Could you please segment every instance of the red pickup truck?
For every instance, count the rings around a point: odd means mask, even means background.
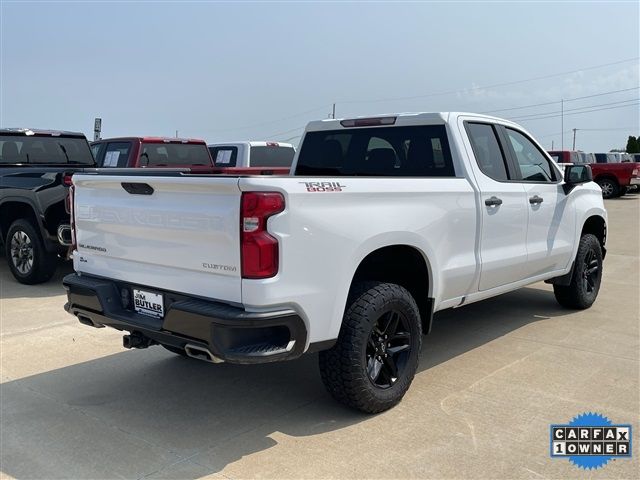
[[[113,167],[122,168],[151,167],[161,167],[184,168],[199,167],[210,168],[214,165],[206,144],[203,140],[154,137],[121,137],[101,140],[91,143],[91,149],[96,161],[97,166],[103,168]]]
[[[289,167],[257,166],[251,167],[216,165],[204,140],[155,137],[118,137],[91,142],[91,149],[96,161],[97,166],[101,168],[160,168],[164,167],[173,168],[189,168],[192,173],[208,174],[251,175],[284,175],[289,173]]]
[[[607,154],[595,154],[596,164],[589,160],[595,156],[592,154],[585,154],[584,152],[564,151],[549,151],[550,156],[558,163],[587,163],[591,166],[594,181],[598,183],[602,190],[604,199],[612,198],[624,195],[628,187],[636,185],[640,185],[639,170],[640,172],[640,163],[635,162],[613,163],[602,163],[598,160],[607,158]]]

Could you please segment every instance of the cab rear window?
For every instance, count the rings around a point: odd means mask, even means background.
[[[428,126],[385,127],[375,128],[359,128],[329,131],[308,132],[304,139],[296,168],[296,175],[359,176],[396,176],[443,177],[455,175],[448,139],[444,125]]]
[[[87,142],[84,138],[74,138],[54,136],[8,136],[2,135],[0,139],[0,163],[5,164],[71,164],[94,165],[94,159]]]
[[[290,147],[268,146],[252,146],[250,149],[250,167],[290,167],[292,163],[295,153],[294,148]]]
[[[174,165],[182,165],[209,166],[212,164],[210,155],[207,146],[203,144],[163,143],[146,143],[143,144],[139,162],[141,166],[153,166],[160,167]]]

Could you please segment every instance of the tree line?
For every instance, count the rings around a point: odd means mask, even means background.
[[[628,139],[626,147],[626,152],[629,153],[640,153],[640,136],[636,137],[633,136],[629,136]]]

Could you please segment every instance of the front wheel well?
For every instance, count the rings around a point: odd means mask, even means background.
[[[430,331],[433,312],[433,299],[429,294],[429,270],[426,260],[421,252],[415,248],[407,245],[394,245],[381,248],[370,253],[361,261],[352,279],[351,288],[358,282],[369,281],[377,281],[397,284],[407,289],[417,303],[422,321],[422,330],[425,334]]]

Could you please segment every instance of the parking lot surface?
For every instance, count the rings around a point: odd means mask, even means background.
[[[380,415],[368,416],[338,405],[326,393],[319,378],[316,354],[296,361],[258,366],[214,365],[178,357],[159,347],[132,351],[122,349],[120,332],[88,328],[63,311],[65,296],[60,280],[72,268],[67,264],[51,282],[38,286],[22,286],[13,280],[4,261],[0,261],[1,381],[0,469],[4,478],[354,478],[638,478],[640,343],[639,320],[639,195],[634,194],[605,202],[609,213],[609,240],[602,287],[596,305],[584,312],[564,310],[555,301],[550,286],[542,283],[469,306],[436,314],[433,331],[424,343],[421,362],[414,383],[400,405]],[[599,412],[617,423],[631,423],[635,430],[633,459],[612,461],[602,469],[584,472],[565,459],[549,458],[549,425],[568,422],[582,412]]]

